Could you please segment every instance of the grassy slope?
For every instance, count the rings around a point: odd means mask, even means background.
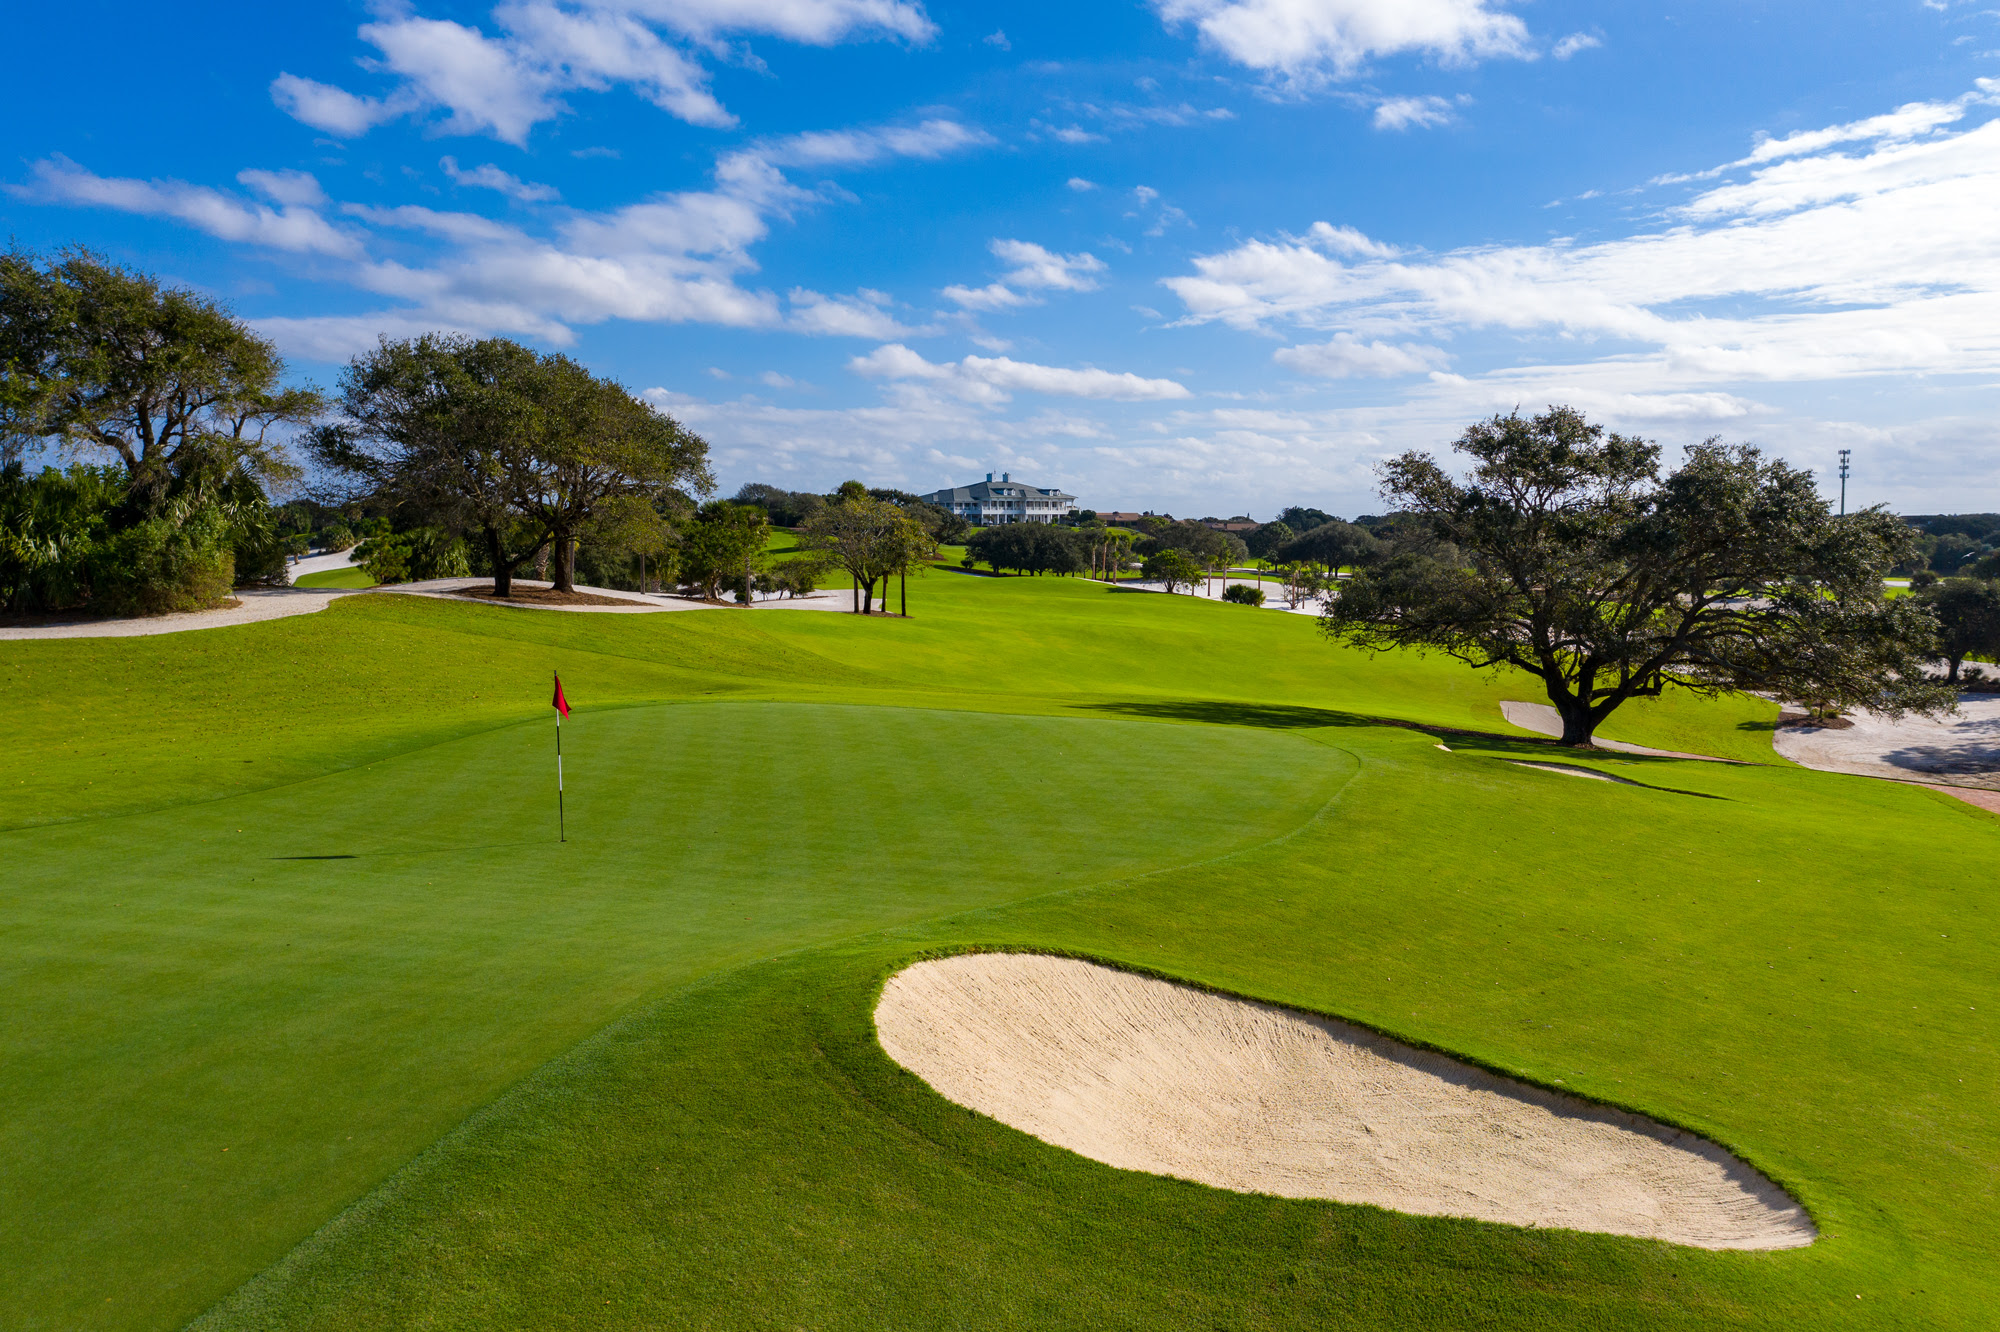
[[[305,575],[296,581],[295,586],[304,588],[363,589],[375,586],[375,581],[358,567],[344,567]]]
[[[1612,1324],[1675,1320],[1720,1291],[1753,1321],[1822,1306],[1840,1282],[1919,1268],[1940,1300],[1990,1282],[1992,1129],[1944,1079],[1992,1089],[1992,1043],[1952,1006],[1977,1004],[1983,942],[1931,948],[1925,932],[1973,923],[1999,822],[1923,793],[1794,771],[1640,762],[1618,772],[1730,796],[1726,802],[1605,787],[1436,751],[1426,736],[1357,725],[1368,714],[1502,730],[1494,700],[1523,693],[1452,666],[1330,653],[1298,618],[1058,583],[933,576],[910,623],[802,614],[569,617],[370,597],[303,620],[159,639],[6,645],[0,675],[30,709],[0,782],[33,793],[18,821],[243,793],[198,808],[16,832],[0,852],[29,871],[8,906],[9,1066],[10,1197],[35,1197],[0,1239],[7,1303],[30,1326],[163,1326],[259,1264],[512,1079],[647,995],[784,949],[900,922],[900,934],[697,985],[528,1079],[368,1204],[249,1290],[223,1321],[362,1326],[392,1298],[458,1326],[589,1324],[599,1286],[667,1323],[748,1321],[784,1307],[802,1321],[934,1321],[946,1295],[978,1289],[994,1320],[1041,1321],[1054,1298],[1085,1321],[1335,1322],[1358,1309],[1407,1326],[1397,1287],[1523,1325],[1582,1299]],[[1536,1267],[1519,1232],[1221,1195],[1103,1172],[936,1105],[873,1054],[858,1007],[879,970],[918,947],[983,939],[1073,946],[1344,1013],[1574,1085],[1710,1129],[1798,1184],[1835,1236],[1788,1267],[1598,1239]],[[505,725],[539,713],[549,661],[591,703],[746,696],[1234,725],[1161,727],[845,708],[650,708],[579,715],[602,738],[578,815],[617,833],[559,854],[537,844],[544,726]],[[1768,708],[1671,704],[1622,722],[1625,739],[1758,754]],[[1332,819],[1233,861],[1091,892],[1045,891],[1260,842],[1357,770]],[[1842,1010],[1778,968],[1803,945],[1837,957],[1867,999]],[[668,1206],[640,1170],[576,1191],[635,1150],[674,1178]],[[1492,942],[1515,908],[1550,931]],[[689,1077],[730,1094],[632,1095]],[[776,1020],[808,997],[820,1035]],[[1781,978],[1809,1022],[1778,1022]],[[1435,1279],[1411,1285],[1393,1271],[1416,1254]],[[776,1062],[745,1085],[730,1070],[765,1055]],[[288,703],[309,677],[313,711]]]

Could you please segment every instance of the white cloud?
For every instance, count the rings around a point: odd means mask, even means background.
[[[724,33],[765,34],[804,44],[826,46],[856,38],[893,37],[916,43],[929,42],[938,32],[920,4],[894,0],[616,0],[616,7],[690,37],[709,41]]]
[[[141,215],[172,218],[221,239],[298,253],[356,258],[361,252],[360,240],[330,224],[310,203],[319,199],[317,182],[303,173],[248,171],[239,179],[278,203],[274,208],[209,188],[178,181],[100,177],[59,156],[33,164],[28,185],[8,187],[10,192],[43,203],[106,208]]]
[[[1602,47],[1603,43],[1601,37],[1585,32],[1576,32],[1563,37],[1553,47],[1551,53],[1556,60],[1567,60],[1584,50]]]
[[[854,296],[828,296],[803,288],[795,288],[787,295],[791,309],[785,325],[796,331],[814,335],[855,337],[877,340],[910,336],[921,331],[902,325],[884,308],[891,302],[886,293],[866,290]]]
[[[968,401],[989,404],[1005,402],[1016,392],[1119,401],[1156,401],[1191,397],[1186,387],[1171,379],[1150,379],[1127,373],[1054,367],[996,357],[968,356],[957,362],[932,363],[902,344],[890,344],[850,361],[849,369],[866,376],[891,380],[917,380]]]
[[[1105,141],[1105,136],[1086,130],[1079,126],[1054,127],[1050,132],[1054,138],[1066,144],[1077,145]]]
[[[1386,99],[1376,106],[1372,120],[1375,129],[1397,131],[1412,128],[1427,128],[1443,125],[1453,121],[1455,114],[1452,103],[1437,95],[1395,97]]]
[[[558,191],[550,186],[525,182],[493,165],[487,164],[468,170],[461,169],[454,157],[447,156],[440,159],[440,168],[458,186],[489,189],[522,202],[552,201],[560,197]]]
[[[1067,180],[1067,185],[1070,190],[1077,192],[1093,191],[1099,188],[1095,183],[1081,177],[1072,177]]]
[[[1427,55],[1447,64],[1461,64],[1488,57],[1531,57],[1526,26],[1517,17],[1491,7],[1487,0],[1154,0],[1155,7],[1168,25],[1193,24],[1207,45],[1237,63],[1303,85],[1354,75],[1369,58],[1410,53]]]
[[[327,196],[315,177],[306,172],[290,169],[275,171],[248,169],[238,172],[237,181],[276,204],[312,208],[323,207],[328,201]]]
[[[1413,375],[1444,368],[1450,358],[1438,347],[1416,344],[1389,344],[1379,340],[1363,343],[1351,333],[1341,333],[1325,343],[1288,347],[1275,352],[1272,359],[1283,367],[1303,374],[1327,378],[1380,378]]]
[[[1185,322],[1339,330],[1332,342],[1280,350],[1278,363],[1308,373],[1365,364],[1359,350],[1416,351],[1438,337],[1485,338],[1487,353],[1504,366],[1470,378],[1433,374],[1433,392],[1480,403],[1573,401],[1636,419],[1727,421],[1760,409],[1736,387],[1886,376],[2000,375],[2000,237],[1990,222],[2000,211],[2000,118],[1950,133],[1935,127],[1961,123],[1953,101],[1788,137],[1739,179],[1711,184],[1667,212],[1664,226],[1596,243],[1471,247],[1435,254],[1395,250],[1350,229],[1318,224],[1302,237],[1259,239],[1195,259],[1192,272],[1165,280],[1186,306]]]
[[[283,72],[272,83],[269,90],[274,102],[282,111],[305,124],[341,138],[359,137],[377,125],[413,110],[414,100],[405,98],[380,99],[358,96],[338,88]]]
[[[994,46],[1004,51],[1011,50],[1011,44],[1003,30],[997,29],[982,39],[982,43]]]
[[[563,113],[562,93],[629,87],[678,119],[702,126],[729,127],[737,122],[708,89],[708,74],[691,54],[661,36],[661,29],[711,50],[720,50],[724,34],[761,34],[818,46],[878,35],[925,43],[937,32],[920,6],[897,0],[605,0],[571,7],[545,0],[506,0],[491,13],[499,36],[453,21],[422,18],[388,6],[384,17],[361,27],[358,34],[380,53],[368,66],[399,80],[387,97],[366,97],[284,72],[273,82],[270,92],[278,107],[305,123],[342,137],[355,137],[396,116],[438,108],[450,113],[441,128],[451,134],[483,134],[522,145],[534,126]]]
[[[1010,239],[994,239],[988,247],[995,256],[1013,268],[993,284],[977,289],[956,285],[943,289],[942,295],[966,309],[997,311],[1041,303],[1040,298],[1029,292],[1059,290],[1081,292],[1095,290],[1099,284],[1097,275],[1107,270],[1105,263],[1086,251],[1063,256],[1034,243]]]
[[[893,158],[932,160],[996,142],[990,134],[952,119],[934,118],[915,125],[808,132],[754,144],[736,156],[752,158],[780,167],[866,166]]]

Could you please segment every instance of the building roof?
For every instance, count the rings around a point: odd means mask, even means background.
[[[972,502],[981,502],[991,499],[1037,499],[1055,501],[1073,501],[1076,497],[1056,489],[1047,489],[1009,480],[995,481],[987,480],[960,487],[944,489],[921,496],[925,500],[943,505]]]

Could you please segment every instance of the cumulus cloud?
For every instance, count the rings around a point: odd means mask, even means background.
[[[380,53],[366,65],[397,80],[387,96],[368,97],[284,72],[269,87],[275,104],[298,120],[340,137],[357,137],[382,122],[413,112],[443,110],[443,132],[485,135],[522,145],[534,126],[563,113],[562,93],[628,87],[677,118],[701,126],[730,127],[737,122],[708,89],[708,73],[692,53],[662,35],[663,31],[702,50],[718,51],[726,34],[764,35],[820,46],[873,35],[928,42],[937,31],[920,6],[899,0],[611,0],[578,6],[542,0],[509,0],[491,12],[497,35],[460,23],[397,11],[359,28],[359,36]]]
[[[1084,192],[1096,190],[1098,186],[1093,182],[1081,177],[1072,177],[1067,180],[1067,185],[1070,190],[1077,192]]]
[[[445,156],[440,161],[440,167],[453,182],[462,187],[489,189],[521,202],[553,201],[560,197],[558,191],[550,186],[525,182],[491,164],[484,165],[468,170],[461,168],[453,156]]]
[[[1455,118],[1453,104],[1438,95],[1396,97],[1385,99],[1376,106],[1372,119],[1373,126],[1377,129],[1394,131],[1412,128],[1428,128],[1447,124]]]
[[[853,296],[828,296],[803,288],[795,288],[787,296],[791,308],[785,325],[792,330],[813,335],[854,337],[876,340],[909,336],[920,331],[901,324],[888,310],[892,300],[886,293],[864,289]]]
[[[1098,288],[1098,277],[1108,266],[1087,251],[1063,256],[1034,243],[1011,239],[995,239],[989,245],[990,252],[1013,268],[997,281],[978,289],[955,284],[942,290],[942,294],[965,309],[996,311],[1042,303],[1036,292],[1055,290],[1082,292]]]
[[[1371,58],[1409,53],[1429,56],[1447,64],[1466,64],[1483,58],[1532,56],[1527,28],[1517,17],[1494,8],[1487,0],[1154,0],[1154,6],[1168,26],[1193,25],[1205,44],[1236,63],[1302,86],[1352,76]]]
[[[331,224],[315,207],[324,198],[314,178],[301,172],[245,171],[239,180],[275,203],[275,207],[210,188],[173,180],[99,177],[62,156],[32,164],[28,184],[8,187],[13,194],[38,202],[72,206],[108,208],[134,214],[174,219],[218,238],[288,252],[351,258],[361,255],[361,240]]]
[[[1326,378],[1386,378],[1424,373],[1444,368],[1450,358],[1438,347],[1416,344],[1389,344],[1379,340],[1363,343],[1351,333],[1340,333],[1327,342],[1279,349],[1272,358],[1279,365],[1299,373]]]
[[[1332,343],[1279,352],[1279,363],[1310,374],[1321,354],[1338,368],[1372,337],[1495,335],[1546,348],[1553,360],[1532,373],[1548,392],[1586,390],[1634,415],[1640,404],[1721,418],[1736,400],[1722,386],[1896,374],[1992,374],[2000,371],[2000,245],[1989,223],[2000,203],[2000,119],[1948,134],[1924,128],[1959,124],[1955,102],[1789,136],[1737,179],[1710,184],[1666,212],[1664,226],[1596,243],[1475,247],[1435,254],[1401,252],[1349,229],[1319,224],[1303,236],[1259,239],[1195,259],[1192,272],[1164,282],[1183,300],[1187,322],[1341,330]],[[1382,342],[1390,352],[1417,344]]]
[[[377,125],[413,110],[417,103],[413,97],[371,98],[350,93],[342,89],[285,73],[279,75],[270,86],[271,97],[279,109],[301,122],[339,138],[359,137]]]
[[[931,385],[964,400],[980,403],[1004,403],[1016,392],[1117,401],[1156,401],[1191,397],[1186,387],[1170,379],[1145,378],[1126,372],[1054,367],[999,357],[968,356],[957,362],[932,363],[903,344],[889,344],[850,361],[849,368],[860,375],[891,380],[912,380]]]

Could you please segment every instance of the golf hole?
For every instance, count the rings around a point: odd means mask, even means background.
[[[1632,1114],[1517,1082],[1336,1020],[1218,994],[1081,960],[1020,953],[968,954],[915,964],[888,980],[874,1015],[879,1038],[889,1055],[953,1102],[1104,1164],[1244,1192],[1375,1205],[1403,1212],[1633,1236],[1714,1249],[1783,1249],[1812,1244],[1817,1232],[1801,1207],[1774,1183],[1712,1142]]]

